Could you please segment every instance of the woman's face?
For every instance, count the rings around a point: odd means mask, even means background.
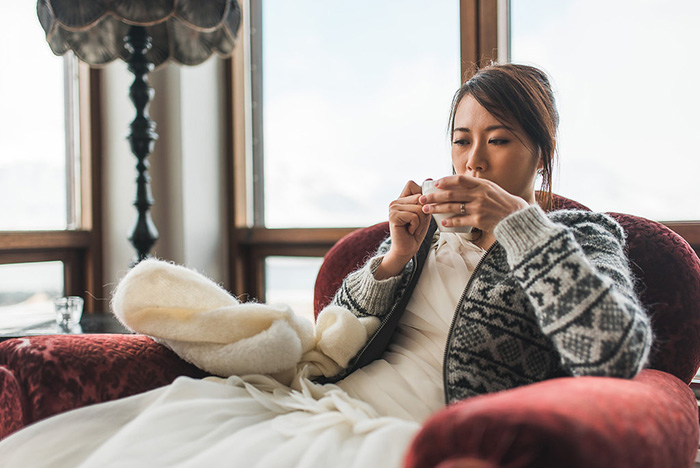
[[[451,154],[453,165],[457,174],[490,180],[512,194],[521,197],[530,203],[534,203],[534,185],[538,168],[541,167],[539,153],[534,143],[519,126],[504,125],[475,100],[471,95],[467,95],[460,101],[455,112]]]

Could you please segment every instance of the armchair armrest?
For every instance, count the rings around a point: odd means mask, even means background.
[[[698,412],[696,399],[688,386],[672,375],[657,370],[645,370],[632,380],[597,377],[560,378],[498,393],[471,398],[449,406],[428,420],[410,447],[405,462],[406,468],[460,466],[460,460],[482,460],[494,467],[522,468],[529,467],[563,467],[635,468],[692,467],[698,448]]]
[[[94,335],[60,335],[38,336],[13,339],[0,343],[0,401],[9,403],[0,405],[0,439],[30,423],[61,412],[95,403],[112,400],[147,391],[171,383],[177,376],[184,375],[200,378],[207,374],[184,361],[167,348],[142,335],[98,334]]]

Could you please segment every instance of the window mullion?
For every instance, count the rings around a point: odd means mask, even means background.
[[[262,64],[263,60],[262,27],[262,0],[250,0],[250,41],[251,61],[252,125],[252,192],[253,226],[263,226],[265,222],[264,173],[264,164],[263,91],[263,69]]]

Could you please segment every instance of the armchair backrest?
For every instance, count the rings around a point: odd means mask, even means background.
[[[649,367],[671,373],[688,384],[700,365],[700,259],[684,239],[660,223],[628,214],[608,213],[621,224],[627,235],[627,250],[633,272],[638,280],[638,293],[652,321],[655,338]],[[351,272],[360,267],[375,253],[379,245],[389,234],[388,223],[384,222],[352,232],[336,243],[325,256],[315,284],[314,310],[316,314],[329,303],[345,277]],[[575,201],[554,195],[554,209],[589,209]]]
[[[621,224],[627,235],[627,252],[632,270],[638,281],[637,292],[651,319],[654,333],[654,343],[648,367],[670,373],[689,384],[700,365],[700,259],[687,242],[680,236],[660,223],[632,215],[617,213],[607,213]]]

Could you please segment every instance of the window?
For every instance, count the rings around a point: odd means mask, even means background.
[[[692,58],[700,41],[700,30],[694,25],[700,14],[700,3],[691,1],[657,2],[586,0],[537,1],[511,1],[510,57],[513,62],[534,64],[546,70],[552,77],[561,116],[560,133],[560,177],[555,182],[555,191],[581,202],[595,210],[626,212],[661,221],[700,220],[700,185],[696,180],[700,170],[700,148],[691,141],[700,123],[700,100],[695,77],[700,74],[700,64]]]
[[[386,220],[389,202],[396,198],[407,181],[439,177],[451,172],[447,126],[450,101],[460,82],[459,2],[432,2],[425,0],[337,2],[254,0],[248,6],[252,64],[250,148],[239,150],[249,156],[249,180],[255,184],[237,190],[250,194],[247,209],[253,216],[239,217],[232,247],[232,261],[245,263],[232,268],[232,277],[246,277],[238,282],[237,292],[248,292],[259,299],[284,301],[283,291],[291,289],[277,281],[290,267],[291,257],[316,257],[315,265],[334,242],[357,226],[365,226]],[[305,283],[312,293],[316,272],[299,258],[294,271],[309,273]],[[271,287],[269,297],[265,297],[265,286]]]
[[[408,180],[439,176],[450,170],[446,122],[451,97],[472,65],[507,60],[509,48],[513,59],[538,52],[524,37],[534,45],[568,41],[570,34],[548,35],[555,17],[572,8],[588,8],[589,2],[536,2],[510,2],[506,0],[461,0],[457,2],[433,2],[414,0],[407,2],[296,2],[291,6],[279,0],[252,0],[244,6],[243,51],[233,61],[231,74],[234,85],[231,101],[234,105],[231,167],[234,229],[230,245],[232,290],[265,300],[265,290],[285,267],[267,257],[320,257],[354,226],[364,226],[385,220],[388,204]],[[626,211],[662,220],[697,219],[697,188],[686,180],[698,172],[696,156],[691,164],[687,148],[670,176],[662,191],[673,197],[675,184],[682,180],[688,202],[683,209],[672,199],[661,204],[646,202],[643,210],[627,203],[634,199],[625,194],[632,190],[653,195],[660,182],[628,178],[628,187],[617,189],[618,199],[612,197],[616,184],[598,184],[602,177],[615,181],[623,169],[617,162],[598,161],[585,178],[577,174],[584,154],[570,155],[576,145],[562,130],[562,160],[574,161],[571,167],[562,162],[562,178],[555,181],[555,189],[598,210]],[[555,54],[560,63],[590,62],[582,75],[600,81],[590,63],[598,63],[601,55],[610,54],[610,44],[625,44],[614,55],[625,55],[634,43],[611,35],[587,57],[578,46]],[[700,226],[693,222],[666,222],[698,249],[700,242]],[[614,142],[616,154],[641,146],[627,133]],[[617,6],[599,1],[594,3],[597,12],[618,20]],[[539,63],[555,77],[555,88],[573,72],[559,72],[553,63]],[[644,101],[617,93],[622,106],[646,110]],[[658,69],[650,57],[645,70],[634,72],[642,84]],[[562,115],[579,114],[560,96]],[[682,41],[692,42],[693,28],[686,27]],[[574,172],[585,185],[564,180]],[[576,129],[590,124],[575,121],[564,124]],[[586,141],[587,153],[604,154]],[[641,26],[616,23],[617,31]],[[283,294],[271,293],[276,301],[284,302]],[[599,21],[584,21],[587,28]],[[601,165],[612,169],[604,174]]]
[[[316,257],[292,257],[270,256],[265,259],[265,285],[266,301],[273,304],[278,303],[287,305],[298,314],[313,320],[313,298],[315,281],[323,259]]]
[[[0,334],[15,333],[20,334],[22,329],[31,323],[54,322],[54,309],[51,298],[62,296],[64,291],[64,264],[59,261],[45,262],[21,263],[0,265]]]
[[[96,293],[95,285],[100,284],[99,247],[99,220],[93,211],[99,187],[99,170],[92,146],[99,141],[98,96],[90,91],[97,89],[99,73],[88,69],[71,56],[57,57],[52,54],[36,14],[36,4],[31,2],[5,2],[0,8],[3,17],[13,19],[0,32],[4,47],[0,48],[5,71],[0,94],[3,104],[0,114],[0,213],[0,276],[7,279],[0,290],[0,307],[5,312],[12,308],[15,319],[4,313],[0,318],[0,327],[14,326],[24,318],[29,322],[41,315],[51,298],[63,294],[79,295],[86,298],[86,310],[93,311],[94,305],[88,292]],[[13,47],[21,37],[22,47]]]
[[[262,0],[262,107],[262,145],[256,148],[264,163],[264,226],[272,228],[349,226],[364,226],[385,220],[389,202],[396,198],[407,181],[450,174],[449,141],[447,134],[447,117],[452,96],[460,84],[458,2],[431,2],[427,0],[412,0],[335,2]]]
[[[0,231],[65,229],[76,225],[75,210],[69,207],[73,200],[79,200],[78,187],[71,169],[80,163],[75,157],[76,135],[73,131],[77,110],[76,88],[77,61],[72,56],[61,60],[52,54],[36,15],[36,5],[31,2],[14,2],[1,7],[4,17],[13,19],[0,32],[2,43],[6,45],[2,50],[5,73],[0,91],[0,100],[3,104],[3,111],[0,115],[0,140],[2,147],[0,159],[0,212],[4,213],[0,220]],[[23,37],[21,48],[12,46],[18,37]],[[41,138],[36,138],[36,132],[41,132]]]

